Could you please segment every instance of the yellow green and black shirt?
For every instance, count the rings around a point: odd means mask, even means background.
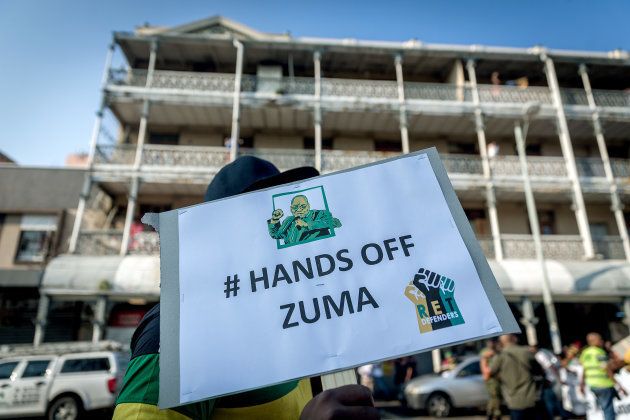
[[[113,420],[127,419],[140,420],[156,419],[171,420],[200,419],[272,419],[285,420],[299,418],[303,408],[312,397],[311,385],[308,379],[301,380],[212,400],[208,400],[171,409],[161,410],[157,407],[159,391],[159,323],[160,310],[158,304],[145,315],[134,334],[131,343],[132,356],[125,375],[122,388],[117,400]]]

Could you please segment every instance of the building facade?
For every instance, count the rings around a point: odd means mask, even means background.
[[[68,242],[72,229],[81,186],[85,177],[85,170],[23,167],[10,162],[0,163],[0,344],[33,342],[39,298],[39,289],[46,264],[51,259],[68,251]],[[77,334],[82,328],[81,321],[84,307],[80,301],[70,305],[56,303],[48,318],[48,331],[50,340],[76,340],[80,335],[66,335],[65,323],[72,323]],[[91,219],[90,211],[84,217]],[[89,207],[96,206],[93,199]],[[89,320],[84,326],[91,328]]]
[[[526,210],[526,184],[531,186],[544,263],[559,322],[563,342],[580,339],[587,330],[605,328],[604,334],[614,339],[628,333],[630,306],[630,246],[627,227],[630,214],[623,205],[630,197],[630,57],[627,51],[595,52],[432,44],[411,40],[403,42],[375,42],[352,39],[295,38],[288,34],[265,34],[220,16],[172,28],[142,27],[132,33],[116,32],[108,53],[102,87],[102,104],[98,110],[90,147],[87,171],[67,254],[52,260],[44,276],[39,317],[45,320],[47,304],[56,301],[90,301],[94,308],[94,340],[114,332],[127,335],[142,312],[159,298],[159,245],[157,235],[138,221],[146,211],[164,211],[200,202],[207,184],[221,167],[240,155],[254,155],[272,161],[282,170],[310,164],[327,173],[434,146],[440,153],[454,187],[505,294],[533,343],[550,346],[546,315],[542,304],[544,275],[537,255],[532,209]],[[107,195],[108,208],[93,209],[87,199],[95,188]],[[525,141],[527,177],[520,170],[515,139]],[[87,221],[86,214],[100,211],[104,216]],[[116,126],[113,136],[105,129],[108,119]],[[122,69],[110,64],[122,60]]]

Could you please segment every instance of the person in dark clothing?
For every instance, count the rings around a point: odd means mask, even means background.
[[[157,407],[159,388],[160,307],[158,303],[143,318],[132,337],[131,346],[132,355],[116,405],[114,420],[129,419],[141,420],[158,419],[169,420],[238,418],[243,419],[329,419],[333,418],[372,419],[380,418],[378,412],[374,407],[369,389],[360,385],[347,385],[314,395],[309,378],[211,400],[207,400],[171,409],[161,410]],[[317,176],[319,172],[309,167],[299,168],[282,173],[271,163],[251,156],[244,156],[227,165],[219,171],[208,187],[205,196],[205,202]]]

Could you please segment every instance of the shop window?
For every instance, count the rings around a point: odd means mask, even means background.
[[[20,227],[21,231],[15,261],[18,262],[43,262],[50,253],[56,229],[56,223],[57,221],[55,216],[39,215],[23,215]]]

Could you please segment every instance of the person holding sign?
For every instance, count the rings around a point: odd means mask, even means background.
[[[185,405],[172,409],[161,410],[157,407],[159,386],[160,308],[159,303],[147,313],[134,333],[131,344],[132,355],[116,405],[113,420],[132,418],[137,420],[160,419],[225,419],[229,418],[248,419],[331,419],[335,418],[354,419],[379,419],[378,410],[374,408],[370,390],[362,385],[348,385],[325,391],[315,396],[308,378],[210,400]],[[221,169],[208,187],[204,201],[211,201],[247,192],[318,176],[318,172],[312,167],[299,168],[282,173],[271,163],[252,156],[243,156]],[[270,232],[284,239],[286,243],[304,241],[342,224],[327,211],[311,210],[307,198],[299,195],[291,200],[291,215],[280,225],[282,211],[273,214],[268,223]]]
[[[279,239],[284,240],[284,245],[293,245],[310,241],[317,238],[330,235],[332,230],[341,226],[339,219],[333,217],[329,211],[325,210],[311,210],[308,198],[304,195],[297,195],[291,199],[290,208],[292,215],[287,217],[281,224],[280,221],[284,214],[283,209],[276,209],[272,212],[272,216],[268,221],[268,227],[270,235],[273,239]]]

